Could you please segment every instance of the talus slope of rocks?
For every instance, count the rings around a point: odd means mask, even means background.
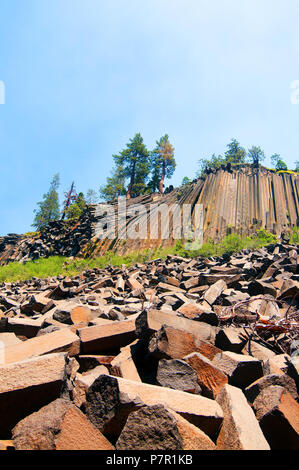
[[[298,361],[299,357],[299,296],[298,247],[278,243],[256,251],[209,259],[188,259],[169,255],[165,261],[158,259],[131,267],[92,269],[72,278],[61,277],[0,284],[0,449],[14,448],[20,450],[255,450],[299,449]]]

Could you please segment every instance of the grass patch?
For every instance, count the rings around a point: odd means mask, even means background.
[[[145,250],[141,252],[133,252],[124,256],[120,256],[112,252],[107,252],[104,256],[96,258],[78,259],[71,260],[66,257],[55,256],[27,262],[22,264],[15,262],[0,267],[0,282],[12,282],[28,280],[34,277],[39,278],[44,278],[55,277],[59,275],[68,276],[75,276],[87,269],[100,268],[104,268],[110,265],[117,267],[122,265],[131,266],[137,263],[145,263],[157,258],[165,259],[169,255],[176,255],[190,258],[220,256],[226,253],[231,254],[239,252],[245,249],[249,249],[253,250],[277,242],[276,236],[265,230],[259,230],[256,236],[242,237],[234,233],[226,236],[221,242],[217,244],[211,239],[198,250],[190,251],[186,250],[182,242],[178,241],[175,247],[160,248],[155,250]],[[294,227],[291,237],[291,243],[295,244],[299,243],[299,227]]]

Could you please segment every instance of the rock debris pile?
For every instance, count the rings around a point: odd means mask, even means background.
[[[59,277],[1,284],[0,291],[0,449],[35,450],[254,450],[299,449],[298,369],[299,365],[299,293],[298,248],[284,244],[277,244],[255,251],[207,259],[189,259],[173,256],[130,267],[91,269],[73,278]]]

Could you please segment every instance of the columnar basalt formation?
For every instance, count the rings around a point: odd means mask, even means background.
[[[168,191],[164,195],[156,194],[145,195],[126,201],[126,209],[120,209],[117,202],[111,203],[112,211],[107,215],[102,204],[89,206],[78,222],[52,222],[45,231],[33,237],[12,235],[0,238],[0,264],[12,261],[24,261],[53,255],[74,256],[100,256],[111,250],[122,255],[135,251],[175,245],[178,239],[184,238],[181,230],[177,236],[173,232],[173,221],[180,222],[183,229],[182,208],[189,204],[193,221],[193,229],[196,229],[196,215],[198,207],[202,204],[203,234],[203,242],[212,239],[217,242],[231,232],[235,232],[243,236],[254,234],[260,229],[265,229],[279,236],[288,231],[299,223],[299,174],[288,172],[277,173],[262,167],[256,168],[249,164],[234,168],[224,166],[217,170],[209,173],[205,179],[199,179],[182,187]],[[169,208],[169,219],[163,219],[159,214],[163,208]],[[99,236],[99,226],[107,231],[104,237]],[[115,230],[109,227],[113,217],[115,221]]]

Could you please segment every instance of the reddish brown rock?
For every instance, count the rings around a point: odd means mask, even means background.
[[[86,418],[83,413],[68,401],[62,399],[58,399],[41,409],[37,412],[27,417],[18,423],[13,430],[12,434],[13,440],[16,450],[113,450],[113,447],[107,440]]]
[[[217,299],[227,287],[226,283],[222,280],[220,280],[216,282],[216,283],[209,287],[209,289],[205,292],[204,297],[205,300],[211,305],[213,305]]]
[[[10,450],[14,450],[15,448],[13,444],[13,441],[9,440],[0,440],[0,451]]]
[[[253,404],[254,409],[261,428],[272,450],[299,450],[299,405],[287,391],[285,388],[278,386],[270,386],[261,391]]]
[[[229,385],[225,385],[221,390],[217,397],[217,401],[220,405],[224,412],[224,420],[217,441],[217,450],[271,450],[264,436],[256,418],[244,395],[240,389],[233,387]]]
[[[79,353],[80,343],[78,336],[70,331],[69,329],[63,329],[45,335],[33,338],[13,346],[6,348],[4,352],[5,356],[5,363],[10,363],[25,360],[35,356],[39,356],[56,352],[67,352],[70,356],[74,356]]]
[[[121,349],[120,355],[118,355],[111,361],[110,366],[111,375],[121,377],[129,380],[133,380],[141,383],[141,380],[134,362],[133,355],[133,347],[136,343],[136,341],[130,345],[129,345]]]
[[[129,414],[145,405],[149,406],[161,404],[175,411],[211,437],[218,430],[222,422],[223,414],[220,406],[214,401],[200,396],[166,388],[104,375],[97,378],[86,393],[87,400],[86,407],[87,416],[92,423],[110,440],[118,438],[125,424]]]
[[[64,353],[52,354],[30,359],[20,362],[0,366],[0,438],[8,437],[11,429],[17,422],[25,417],[61,395],[66,375],[66,357]]]
[[[251,403],[253,403],[261,391],[270,386],[277,386],[284,387],[292,396],[296,400],[298,397],[295,381],[292,378],[285,374],[272,374],[262,377],[254,382],[243,391],[247,399]]]
[[[247,342],[247,339],[242,336],[239,329],[232,327],[228,327],[219,330],[216,335],[215,342],[215,346],[224,351],[229,351],[237,353],[241,353],[242,350]]]
[[[196,371],[197,375],[197,380],[202,390],[202,395],[208,398],[215,399],[217,395],[220,391],[222,387],[228,383],[228,376],[218,368],[208,359],[200,353],[192,353],[183,359]]]
[[[183,317],[179,317],[171,313],[168,313],[153,309],[145,311],[136,319],[136,337],[145,339],[148,338],[161,329],[163,325],[172,327],[187,333],[191,333],[199,339],[213,343],[215,336],[215,328],[212,326],[204,323],[193,321]]]
[[[71,310],[70,316],[72,321],[75,325],[81,324],[85,324],[86,326],[90,323],[93,318],[92,312],[89,308],[82,306],[78,306]]]
[[[135,328],[135,319],[117,322],[115,322],[106,325],[89,327],[79,330],[79,335],[81,342],[81,351],[83,354],[94,353],[103,353],[109,351],[114,351],[131,343],[136,339]]]
[[[181,359],[185,356],[193,352],[200,352],[209,359],[213,359],[215,355],[221,352],[220,350],[207,341],[203,341],[194,335],[190,333],[167,326],[163,326],[152,338],[149,344],[149,352],[159,359],[163,358],[174,359]]]

